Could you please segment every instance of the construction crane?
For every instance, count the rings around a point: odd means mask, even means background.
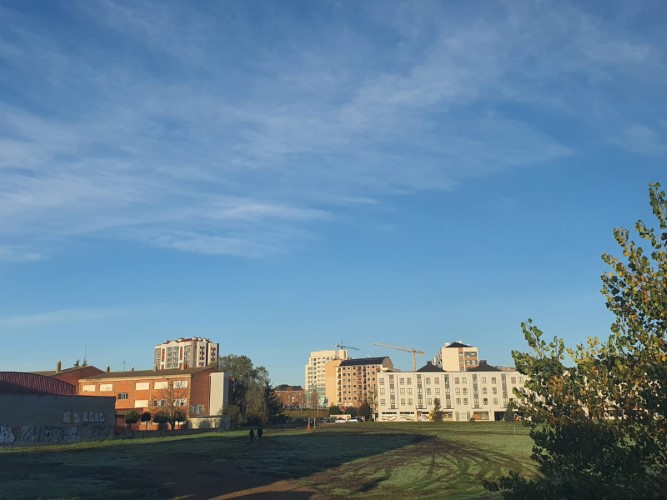
[[[424,352],[413,348],[408,348],[381,343],[373,343],[373,345],[385,347],[403,351],[412,353],[413,361],[413,371],[416,371],[416,354],[424,355]]]
[[[336,344],[336,347],[340,349],[350,349],[359,351],[359,349],[355,347],[349,346],[343,344],[343,340],[341,340],[340,343]]]

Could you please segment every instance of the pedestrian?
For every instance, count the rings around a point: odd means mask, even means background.
[[[263,430],[260,426],[257,431],[258,442],[261,441],[263,434]]]
[[[250,429],[249,434],[249,441],[251,445],[253,444],[255,436],[254,430],[252,429]]]

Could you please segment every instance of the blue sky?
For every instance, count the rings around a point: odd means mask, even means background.
[[[206,336],[219,342],[223,353],[245,354],[268,368],[274,383],[303,384],[303,369],[310,351],[333,348],[339,342],[358,347],[361,355],[390,355],[399,369],[411,367],[411,355],[371,345],[378,342],[419,348],[429,360],[443,343],[459,339],[479,347],[481,356],[493,364],[511,364],[511,349],[525,349],[519,322],[531,317],[549,336],[559,335],[573,345],[589,335],[606,335],[611,320],[600,294],[601,252],[617,252],[611,230],[649,217],[648,182],[666,180],[667,10],[662,2],[282,2],[6,1],[0,4],[0,370],[44,370],[82,358],[99,367],[149,369],[155,343],[183,336]]]

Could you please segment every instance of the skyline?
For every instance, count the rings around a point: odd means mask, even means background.
[[[661,3],[503,2],[485,4],[445,2],[303,2],[75,2],[3,1],[0,5],[0,272],[0,370],[33,371],[71,366],[78,358],[99,367],[150,369],[154,345],[171,338],[204,337],[220,343],[220,354],[244,354],[267,368],[274,384],[302,385],[309,352],[334,348],[342,340],[365,356],[389,355],[397,368],[410,369],[412,355],[371,345],[376,341],[423,350],[420,367],[445,343],[459,340],[479,348],[480,357],[493,365],[512,365],[511,349],[527,350],[519,324],[531,317],[548,338],[558,335],[571,345],[585,341],[586,334],[607,337],[612,319],[601,296],[602,252],[619,255],[612,228],[632,228],[637,218],[652,224],[648,199],[648,182],[663,182],[667,152],[665,25],[667,13]]]

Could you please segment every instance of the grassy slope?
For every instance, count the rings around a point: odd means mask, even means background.
[[[535,469],[529,458],[532,443],[523,427],[504,423],[466,423],[439,424],[336,424],[320,427],[317,432],[267,430],[263,442],[250,447],[245,433],[237,432],[168,438],[92,443],[45,449],[0,451],[0,498],[168,498],[175,495],[193,495],[204,498],[256,486],[268,485],[278,480],[288,480],[332,496],[379,497],[422,497],[475,498],[489,495],[480,484],[482,480],[498,477],[511,469],[532,475]]]

